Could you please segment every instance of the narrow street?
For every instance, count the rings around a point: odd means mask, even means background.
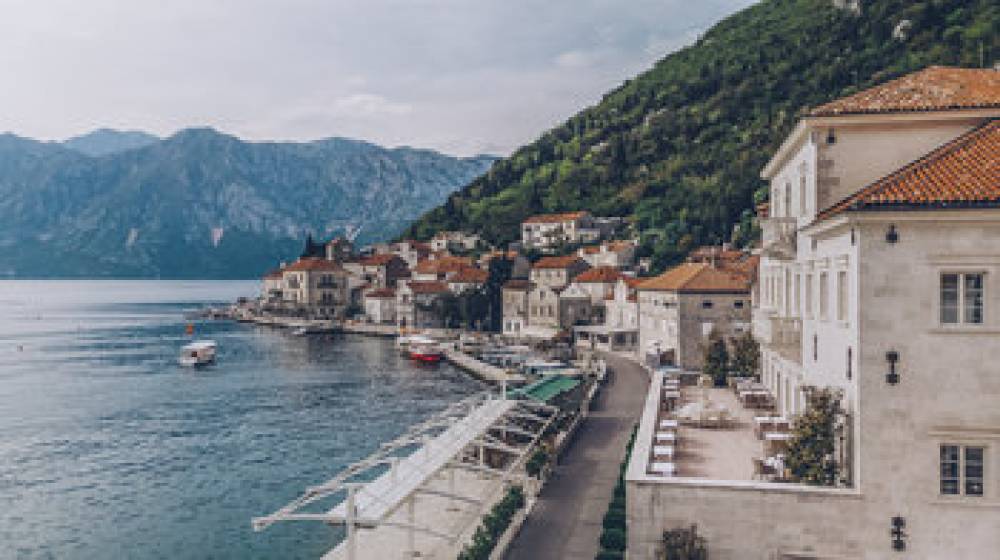
[[[618,356],[605,354],[611,373],[607,384],[593,404],[591,414],[580,427],[574,440],[539,497],[539,501],[506,555],[506,560],[593,559],[599,550],[598,542],[603,517],[610,500],[631,431],[640,414],[647,390],[648,376],[636,363]]]

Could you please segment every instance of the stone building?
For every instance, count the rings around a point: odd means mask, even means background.
[[[716,267],[708,263],[684,263],[659,276],[642,281],[637,287],[639,326],[639,350],[644,360],[650,360],[657,356],[656,361],[666,361],[687,370],[699,370],[703,364],[704,352],[710,335],[714,330],[727,339],[749,331],[751,317],[750,278],[743,274]]]
[[[410,280],[400,282],[396,292],[396,323],[401,328],[439,328],[444,326],[442,317],[434,308],[436,302],[450,292],[447,283],[438,281],[430,281]]]
[[[364,300],[365,318],[370,322],[377,324],[386,324],[391,325],[396,323],[396,294],[394,289],[388,288],[371,290],[367,291],[364,295]]]
[[[919,560],[994,557],[1000,546],[1000,369],[992,358],[1000,348],[1000,167],[1000,71],[932,67],[808,111],[762,171],[772,190],[768,216],[762,220],[762,254],[753,311],[753,332],[762,345],[762,381],[777,398],[778,412],[792,418],[804,411],[803,387],[830,387],[843,391],[845,412],[837,442],[838,488],[750,481],[653,477],[634,460],[627,475],[629,558],[654,558],[664,529],[696,523],[714,560],[817,559],[846,558]]]
[[[513,279],[506,282],[502,287],[503,321],[503,335],[518,337],[522,332],[526,328],[528,320],[528,294],[531,285],[529,281],[521,279]]]
[[[338,264],[324,258],[310,257],[300,259],[282,270],[283,286],[282,290],[284,301],[289,310],[300,315],[316,318],[343,318],[351,303],[350,274]]]

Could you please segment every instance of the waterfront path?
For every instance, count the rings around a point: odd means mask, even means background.
[[[611,354],[603,354],[611,370],[608,382],[592,404],[591,413],[580,426],[572,442],[542,492],[526,523],[506,554],[506,560],[593,559],[597,553],[602,520],[612,495],[629,436],[642,411],[649,380],[648,375],[636,362]]]

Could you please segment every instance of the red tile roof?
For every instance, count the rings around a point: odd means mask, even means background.
[[[305,258],[301,258],[283,270],[288,271],[296,272],[300,271],[328,271],[330,272],[343,270],[339,264],[333,261],[315,257],[309,257]]]
[[[502,287],[502,289],[507,290],[517,290],[524,291],[530,289],[531,284],[530,281],[522,279],[511,279],[506,282]]]
[[[383,266],[397,259],[401,260],[396,254],[377,254],[363,258],[358,262],[363,266]]]
[[[266,273],[262,278],[266,280],[281,279],[283,275],[283,269],[279,268],[270,271]]]
[[[539,260],[531,267],[537,269],[563,269],[572,267],[577,263],[587,264],[581,258],[575,255],[566,255],[564,256],[554,256],[544,257]]]
[[[418,294],[426,294],[443,293],[449,291],[447,284],[443,282],[435,281],[410,281],[406,284],[413,293]]]
[[[432,260],[428,259],[418,262],[413,271],[419,274],[437,274],[451,272],[457,272],[472,265],[471,260],[466,258],[446,256]]]
[[[1000,108],[1000,72],[992,69],[978,69],[932,66],[925,69],[814,108],[809,112],[809,116],[830,116],[859,114],[913,112],[962,109]]]
[[[448,280],[449,283],[472,283],[481,284],[486,282],[489,278],[489,274],[487,271],[473,267],[466,267],[461,269],[450,278]]]
[[[559,223],[577,220],[587,215],[588,213],[584,211],[576,211],[574,212],[559,213],[538,215],[532,216],[524,220],[524,223]]]
[[[744,293],[749,291],[749,278],[742,274],[714,267],[706,263],[684,263],[667,271],[659,276],[646,280],[638,286],[638,290],[651,291],[673,291],[685,293]]]
[[[579,283],[607,283],[611,284],[616,283],[618,279],[622,277],[620,270],[614,267],[606,266],[600,266],[588,270],[576,276],[573,280]]]
[[[816,219],[822,220],[846,211],[871,210],[904,210],[908,209],[1000,207],[1000,118],[978,127],[939,147],[923,157],[886,176],[820,213]]]

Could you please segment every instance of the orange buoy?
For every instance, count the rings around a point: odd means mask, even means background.
[[[185,331],[187,335],[193,335],[194,331],[194,325],[190,323],[186,325]]]

